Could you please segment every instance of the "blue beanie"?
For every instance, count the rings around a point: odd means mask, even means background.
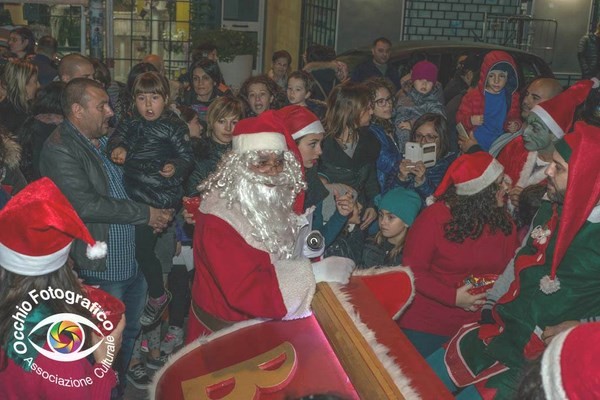
[[[384,196],[378,195],[375,199],[375,205],[381,210],[385,210],[390,212],[400,219],[409,226],[411,226],[420,210],[422,205],[422,201],[419,195],[414,191],[400,187],[388,191]]]

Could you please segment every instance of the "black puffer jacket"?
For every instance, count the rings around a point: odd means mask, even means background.
[[[189,196],[198,195],[197,186],[208,177],[211,173],[215,171],[218,164],[224,154],[231,150],[232,146],[231,144],[224,144],[218,143],[210,138],[204,137],[198,139],[192,139],[192,146],[194,153],[194,168],[187,181],[186,186],[186,194]]]
[[[179,208],[184,193],[183,188],[183,183],[188,174],[193,162],[193,153],[190,145],[189,130],[186,124],[170,111],[167,111],[155,121],[147,121],[137,113],[134,117],[123,120],[109,140],[107,149],[109,156],[116,147],[123,147],[127,152],[124,168],[124,182],[128,195],[134,200],[159,208]],[[175,168],[175,174],[169,178],[164,177],[159,173],[167,163],[173,164]]]

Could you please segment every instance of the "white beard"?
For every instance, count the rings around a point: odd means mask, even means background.
[[[252,172],[249,168],[249,164],[256,153],[237,155],[232,152],[224,156],[216,171],[209,178],[199,185],[198,189],[205,194],[214,190],[219,190],[219,197],[226,200],[228,209],[235,203],[239,204],[242,213],[252,228],[252,236],[264,246],[266,250],[278,259],[292,259],[298,229],[297,224],[297,217],[293,210],[293,205],[296,195],[306,186],[302,179],[301,168],[291,152],[284,152],[285,161],[283,171],[275,176],[269,176]]]
[[[256,181],[245,176],[240,179],[237,186],[238,197],[241,211],[253,228],[253,235],[255,239],[264,244],[268,251],[281,259],[286,259],[292,256],[296,239],[296,218],[292,206],[295,195],[293,191],[293,184],[290,184],[287,174],[285,172],[273,177],[255,175]]]

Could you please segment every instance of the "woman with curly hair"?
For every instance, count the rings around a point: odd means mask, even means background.
[[[394,98],[393,94],[395,90],[393,83],[387,79],[382,77],[374,77],[364,82],[369,89],[373,108],[373,112],[369,129],[379,142],[381,146],[379,155],[377,161],[377,178],[383,193],[387,192],[392,186],[394,177],[397,173],[399,164],[402,159],[402,152],[397,142],[394,134],[395,128],[392,121],[392,115],[394,104]]]
[[[439,200],[424,210],[417,218],[408,234],[404,251],[404,263],[411,267],[415,276],[416,294],[413,302],[398,323],[421,354],[425,357],[437,349],[464,325],[479,320],[481,307],[485,301],[486,294],[484,290],[467,282],[486,282],[502,272],[512,257],[518,245],[517,230],[505,207],[506,190],[502,184],[503,168],[489,153],[478,152],[462,155],[451,165],[434,195]]]
[[[265,75],[259,75],[248,78],[242,85],[239,92],[239,97],[246,103],[246,109],[245,113],[246,117],[255,117],[270,109],[278,109],[282,107],[286,100],[286,96],[274,80]]]
[[[27,60],[14,60],[8,62],[4,68],[1,81],[6,96],[0,103],[0,124],[15,134],[20,127],[30,114],[30,108],[39,87],[38,77],[38,70],[36,66]]]

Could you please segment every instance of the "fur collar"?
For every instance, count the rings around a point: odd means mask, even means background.
[[[21,147],[13,136],[9,134],[0,134],[0,159],[6,167],[10,168],[14,168],[18,167],[21,159]]]

